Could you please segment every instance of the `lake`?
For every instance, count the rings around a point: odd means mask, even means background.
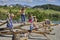
[[[59,24],[60,24],[60,21],[52,21],[52,23]]]

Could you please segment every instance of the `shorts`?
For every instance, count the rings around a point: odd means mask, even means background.
[[[12,29],[13,25],[7,24],[7,28],[8,28]]]
[[[25,15],[22,15],[21,13],[21,20],[24,24],[25,20]]]

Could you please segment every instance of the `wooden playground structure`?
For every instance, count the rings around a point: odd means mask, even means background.
[[[21,37],[19,37],[19,39],[17,37],[17,35],[23,33],[25,34],[25,33],[29,33],[29,30],[27,30],[20,27],[27,26],[30,25],[30,23],[28,23],[24,25],[22,24],[18,26],[13,28],[13,29],[20,29],[20,30],[16,30],[16,31],[10,31],[10,29],[9,28],[2,28],[2,29],[0,29],[0,30],[2,30],[2,31],[0,31],[0,36],[1,34],[6,34],[6,35],[13,35],[12,40],[28,40],[28,37],[25,37],[25,39],[20,39]],[[48,38],[46,34],[50,34],[45,31],[50,31],[51,32],[50,29],[49,30],[43,31],[42,32],[35,29],[32,30],[31,33],[41,34],[48,39],[47,40],[50,40],[49,37]],[[49,26],[55,26],[59,24],[54,24]],[[3,23],[1,24],[0,24],[0,26],[4,25],[6,22]],[[46,27],[47,28],[47,26],[45,24],[44,27]],[[9,30],[9,31],[4,31],[4,30]],[[39,26],[39,28],[38,29],[40,29],[41,27]],[[43,27],[42,27],[43,28]]]

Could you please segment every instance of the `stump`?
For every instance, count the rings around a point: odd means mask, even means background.
[[[21,38],[19,39],[21,40],[28,40],[28,37],[23,37]]]
[[[20,40],[20,34],[13,34],[12,40]]]
[[[24,36],[23,37],[19,36],[22,34],[13,34],[12,40],[28,40],[28,37]]]
[[[26,33],[22,33],[21,35],[20,33],[20,40],[28,40],[28,37]]]

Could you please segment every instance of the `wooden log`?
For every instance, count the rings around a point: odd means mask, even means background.
[[[13,34],[12,40],[20,40],[20,34]]]
[[[28,40],[28,38],[27,37],[24,37],[20,38],[20,40]]]
[[[46,40],[50,40],[48,36],[46,34],[48,33],[44,32],[40,32],[32,31],[32,33],[41,34],[45,37],[48,39]]]
[[[24,31],[20,31],[12,32],[6,31],[4,32],[0,32],[0,34],[2,34],[13,35],[12,40],[21,40],[22,38],[21,39],[20,37],[20,33],[27,33]],[[24,39],[22,40],[27,40],[27,38],[23,38]]]
[[[58,26],[60,24],[52,24],[49,26]]]
[[[29,33],[28,32],[22,31],[17,31],[15,32],[0,32],[0,34],[2,34],[13,35],[13,40],[17,39],[16,38],[16,34],[20,34],[21,32],[25,33]],[[30,33],[42,34],[43,35],[48,39],[49,39],[46,34],[46,32],[38,32],[34,30]],[[27,31],[28,31],[28,30],[27,29]]]
[[[7,23],[8,22],[5,22],[1,24],[0,25],[1,26]]]
[[[15,32],[11,31],[7,31],[3,32],[5,31],[0,31],[0,34],[4,34],[8,35],[17,34],[23,33],[27,33],[29,31],[17,31]]]

